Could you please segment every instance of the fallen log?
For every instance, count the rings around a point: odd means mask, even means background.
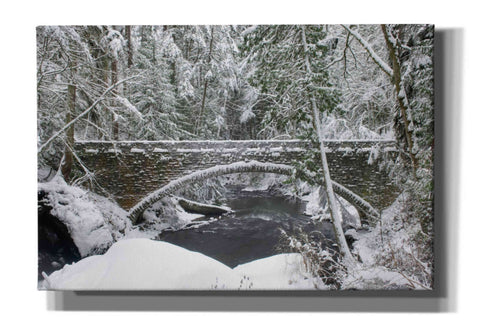
[[[217,216],[228,213],[232,212],[231,208],[222,206],[211,205],[198,202],[190,200],[183,198],[177,197],[178,202],[181,207],[186,211],[192,213],[196,213],[201,214],[207,216]]]

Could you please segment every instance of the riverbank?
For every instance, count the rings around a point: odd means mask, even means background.
[[[131,239],[118,241],[103,255],[93,256],[82,260],[75,264],[66,266],[47,277],[42,289],[59,290],[297,290],[301,289],[305,290],[318,288],[320,282],[315,282],[308,278],[301,255],[297,254],[282,254],[245,264],[232,269],[217,261],[204,255],[164,242],[145,239]]]
[[[400,198],[389,208],[383,212],[383,224],[378,224],[374,227],[363,226],[358,231],[346,225],[351,231],[346,232],[352,242],[352,252],[360,260],[356,264],[345,268],[335,255],[335,244],[328,230],[328,215],[324,212],[319,189],[295,186],[298,197],[309,201],[296,208],[295,199],[286,195],[292,186],[276,188],[277,180],[266,177],[258,182],[232,188],[236,197],[226,194],[232,201],[227,204],[237,212],[224,217],[210,218],[185,212],[174,197],[164,198],[146,211],[142,223],[133,227],[127,218],[127,213],[109,200],[77,187],[68,186],[61,178],[39,185],[39,192],[43,192],[51,214],[65,226],[73,242],[80,250],[81,260],[71,264],[67,261],[49,261],[57,271],[45,275],[46,281],[39,281],[39,289],[67,289],[73,282],[78,288],[103,289],[129,285],[134,286],[135,281],[126,283],[121,279],[133,277],[134,270],[124,270],[122,265],[129,265],[132,258],[142,264],[134,269],[142,273],[141,277],[152,278],[169,283],[170,276],[185,280],[190,276],[199,276],[195,272],[203,263],[197,266],[196,257],[202,262],[205,258],[212,263],[222,265],[218,269],[219,275],[228,274],[224,290],[248,289],[247,280],[257,276],[255,289],[267,290],[273,286],[259,287],[272,271],[258,261],[272,261],[279,253],[288,254],[293,253],[302,258],[303,269],[297,264],[297,278],[290,273],[291,279],[303,279],[307,282],[297,282],[298,286],[288,287],[282,286],[284,274],[278,276],[277,288],[316,289],[346,289],[367,290],[390,289],[430,289],[425,285],[431,272],[427,265],[418,264],[412,274],[410,265],[413,249],[410,239],[412,231],[399,229],[406,199]],[[200,248],[190,248],[183,243],[181,249],[188,252],[197,251],[194,255],[181,251],[178,256],[190,258],[176,262],[188,266],[188,273],[178,269],[179,274],[163,272],[163,280],[158,279],[158,268],[148,269],[150,260],[168,265],[177,258],[170,255],[174,252],[169,249],[161,253],[169,245],[161,245],[159,261],[141,247],[147,242],[133,241],[125,255],[121,253],[125,240],[152,239],[162,240],[159,234],[181,235],[191,231],[194,236],[190,244],[201,244]],[[337,266],[328,272],[327,277],[335,278],[334,285],[325,286],[323,269],[332,263]],[[196,287],[189,288],[216,289],[209,276]],[[235,201],[250,208],[252,203],[261,204],[259,213],[238,207]],[[271,249],[280,243],[277,231],[284,232],[283,246],[280,251]],[[249,264],[248,272],[238,280],[237,268]],[[388,245],[395,247],[393,267],[390,250]],[[251,198],[247,202],[240,196],[242,192]],[[146,256],[129,256],[130,252],[142,253]],[[230,261],[224,260],[221,255],[235,258]],[[240,250],[244,252],[221,251],[224,249]],[[130,289],[141,288],[144,284],[140,283]],[[303,228],[303,232],[285,232]],[[120,272],[110,276],[110,269]],[[230,182],[241,182],[235,176]],[[212,251],[202,253],[202,247]],[[84,279],[82,284],[72,279]],[[113,285],[114,279],[118,279],[119,285]],[[266,265],[273,268],[278,262]],[[289,205],[293,205],[292,210],[287,210]],[[183,230],[187,225],[191,230]],[[212,267],[213,274],[218,271]],[[225,241],[230,237],[233,242]],[[310,212],[311,216],[303,215]],[[273,197],[270,202],[266,199]],[[329,243],[333,246],[326,248]],[[256,250],[260,248],[260,255]]]

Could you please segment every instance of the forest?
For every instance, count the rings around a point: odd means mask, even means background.
[[[206,141],[304,140],[316,146],[291,164],[295,169],[287,181],[267,175],[237,175],[233,177],[214,178],[187,188],[182,195],[210,205],[224,205],[218,198],[225,198],[224,185],[236,183],[268,185],[269,189],[299,199],[308,195],[307,208],[313,221],[330,221],[333,232],[334,249],[327,250],[306,233],[295,234],[282,231],[285,250],[299,255],[305,268],[299,289],[432,289],[434,285],[433,228],[433,183],[434,113],[433,61],[434,25],[181,25],[145,26],[37,26],[37,142],[39,198],[66,227],[78,250],[78,259],[104,254],[116,242],[124,238],[153,238],[159,228],[181,230],[173,221],[186,212],[179,213],[177,194],[153,205],[154,211],[146,211],[143,227],[119,220],[126,214],[102,188],[102,183],[76,150],[77,141],[123,142],[128,141],[197,141],[199,145]],[[400,194],[390,208],[377,208],[380,218],[354,229],[346,229],[341,216],[346,204],[334,194],[335,183],[330,177],[326,143],[330,141],[394,141],[396,157],[384,157],[372,148],[379,170],[385,170]],[[43,274],[43,288],[67,288],[67,277]],[[82,210],[98,213],[97,227],[86,233],[78,228],[85,221],[93,221],[90,214],[82,215]],[[89,238],[90,231],[106,228],[107,237]],[[57,271],[70,261],[50,262]],[[320,210],[320,197],[324,200],[326,210]],[[263,280],[257,280],[248,285],[253,288]],[[121,247],[127,252],[134,252],[133,248]],[[39,261],[46,258],[39,251]],[[75,272],[88,272],[78,267]]]

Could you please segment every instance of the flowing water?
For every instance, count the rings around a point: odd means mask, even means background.
[[[244,192],[237,186],[229,189],[226,196],[228,200],[226,204],[235,212],[225,215],[210,223],[196,228],[171,232],[165,232],[159,235],[157,240],[167,241],[192,251],[200,252],[217,260],[232,268],[238,265],[262,258],[285,252],[291,252],[282,238],[282,229],[288,234],[293,234],[301,230],[311,235],[316,234],[318,239],[325,243],[331,243],[334,236],[331,224],[326,222],[320,223],[315,223],[308,217],[304,215],[305,202],[290,200],[284,197],[271,194],[265,191]]]

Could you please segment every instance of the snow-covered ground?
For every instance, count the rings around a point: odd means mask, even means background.
[[[105,252],[114,242],[126,238],[153,238],[166,228],[177,229],[181,228],[202,216],[185,212],[178,204],[177,199],[167,198],[155,204],[144,213],[145,222],[142,228],[133,225],[128,217],[128,213],[111,200],[81,188],[69,185],[60,177],[56,177],[50,181],[38,184],[38,192],[43,191],[47,194],[48,205],[52,206],[50,213],[64,223],[70,234],[82,257],[86,257],[92,255]],[[161,214],[156,213],[160,210]]]
[[[118,241],[104,254],[89,257],[53,273],[43,283],[46,289],[61,290],[232,290],[269,290],[314,289],[314,283],[307,279],[300,254],[282,254],[248,263],[232,269],[217,261],[200,253],[190,251],[169,243],[144,239],[130,239]]]
[[[47,276],[49,280],[39,283],[40,288],[60,290],[67,289],[83,290],[131,289],[146,290],[150,289],[163,290],[185,289],[192,290],[227,290],[250,289],[259,290],[282,289],[311,289],[324,287],[321,280],[314,281],[308,277],[300,254],[283,254],[244,264],[232,269],[213,259],[202,254],[190,251],[168,243],[150,240],[158,235],[164,229],[180,229],[201,216],[187,213],[179,206],[176,198],[167,197],[155,204],[144,213],[144,222],[141,227],[133,226],[127,216],[127,212],[108,199],[74,186],[70,186],[58,177],[39,185],[39,191],[43,191],[47,194],[48,204],[52,206],[51,214],[60,219],[66,226],[83,259],[71,265],[66,265],[61,269]],[[270,174],[256,184],[258,189],[266,190],[279,181]]]
[[[132,226],[126,212],[110,200],[77,187],[67,185],[62,179],[57,177],[48,182],[39,184],[39,190],[47,194],[48,204],[52,206],[51,213],[65,224],[83,259],[47,276],[48,280],[41,282],[38,287],[48,289],[97,290],[150,290],[235,290],[252,289],[256,290],[329,289],[320,279],[313,276],[306,270],[305,258],[300,254],[282,254],[247,263],[232,269],[205,255],[187,250],[168,243],[150,240],[156,237],[162,230],[183,228],[202,216],[187,213],[180,207],[176,198],[168,196],[155,204],[144,213],[144,223],[140,226]],[[350,267],[346,273],[337,273],[344,289],[383,289],[408,288],[423,289],[420,279],[379,264],[382,259],[381,253],[386,254],[393,248],[398,252],[403,251],[412,256],[414,248],[409,245],[409,230],[391,231],[402,206],[400,197],[392,206],[383,212],[383,226],[379,224],[374,229],[358,231],[351,229],[346,233],[354,238],[354,252],[362,262]],[[319,189],[303,184],[295,186],[296,194],[289,188],[277,188],[281,178],[266,175],[244,191],[274,190],[288,196],[301,196],[308,203],[306,213],[314,219],[325,219],[325,209],[320,205],[322,194]],[[340,203],[345,207],[343,220],[350,219],[358,225],[358,212],[339,198]],[[431,271],[426,266],[422,266],[427,274]],[[399,262],[402,257],[398,255]]]
[[[393,204],[382,212],[382,223],[369,230],[357,231],[351,228],[347,233],[355,239],[353,252],[357,254],[362,261],[344,280],[345,288],[367,289],[379,289],[384,288],[393,289],[397,288],[406,289],[432,289],[425,285],[427,277],[431,277],[432,272],[431,267],[417,259],[416,243],[413,237],[421,226],[415,226],[405,229],[401,219],[404,214],[402,209],[404,198],[402,193]]]

